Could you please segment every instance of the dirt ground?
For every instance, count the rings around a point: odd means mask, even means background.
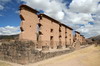
[[[0,61],[0,66],[100,66],[100,46],[96,47],[95,48],[93,44],[92,46],[90,46],[86,48],[78,50],[68,54],[66,54],[52,58],[42,61],[36,63],[32,63],[25,65],[21,65],[14,63],[7,62],[3,61]]]

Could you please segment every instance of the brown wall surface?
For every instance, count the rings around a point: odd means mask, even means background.
[[[50,28],[51,24],[50,26],[51,22],[51,21],[46,18],[42,17],[42,19],[40,21],[41,25],[42,25],[40,30],[42,33],[41,42],[42,40],[42,46],[47,46],[48,45],[49,47],[50,43]]]
[[[52,37],[53,35],[53,39],[54,43],[53,41],[54,47],[54,48],[58,48],[57,47],[59,44],[59,24],[58,24],[53,21],[51,21],[51,29],[49,30],[53,29],[53,31],[50,31],[51,35]],[[52,43],[51,42],[51,44],[52,44]]]
[[[67,45],[69,45],[73,43],[73,37],[72,30],[71,30],[67,28]]]
[[[61,44],[63,48],[65,45],[65,27],[63,26],[61,26]]]
[[[78,40],[81,44],[85,42],[86,42],[84,36],[82,35],[80,35],[79,31],[78,33],[76,32],[75,36],[75,40]]]
[[[27,9],[27,10],[23,8],[23,9],[20,10],[20,14],[21,18],[24,18],[24,20],[22,20],[20,29],[21,27],[22,31],[21,29],[20,39],[23,40],[21,39],[29,40],[36,41],[36,25],[38,21],[37,15],[36,14],[32,12]]]
[[[80,33],[78,33],[76,32],[75,36],[75,40],[81,41],[80,40]]]

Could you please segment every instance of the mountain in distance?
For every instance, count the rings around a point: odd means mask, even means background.
[[[98,36],[94,36],[87,39],[87,42],[90,43],[96,43],[100,44],[100,35],[96,35]]]

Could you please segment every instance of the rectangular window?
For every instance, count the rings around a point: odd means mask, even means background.
[[[51,32],[53,32],[53,29],[51,29]]]

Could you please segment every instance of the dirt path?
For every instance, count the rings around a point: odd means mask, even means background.
[[[12,66],[100,66],[100,47],[94,47],[93,45],[91,46],[90,46],[86,48],[79,50],[75,51],[71,53],[60,56],[57,56],[57,57],[46,60],[39,62],[33,64],[33,63],[25,65],[20,65],[16,64],[12,63],[14,64],[10,63]]]

